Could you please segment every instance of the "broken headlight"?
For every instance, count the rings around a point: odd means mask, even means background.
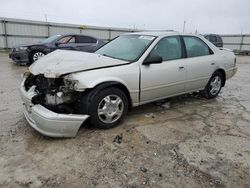
[[[21,76],[22,79],[24,79],[30,76],[30,74],[31,74],[29,70],[26,70]]]
[[[64,79],[64,85],[66,89],[71,90],[77,90],[78,81],[76,80],[72,80]]]

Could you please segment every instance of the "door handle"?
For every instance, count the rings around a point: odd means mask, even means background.
[[[211,65],[215,65],[215,61],[213,61],[212,60]]]
[[[179,71],[181,71],[185,69],[185,67],[181,66],[179,67]]]

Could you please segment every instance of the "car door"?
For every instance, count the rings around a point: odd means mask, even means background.
[[[97,44],[97,40],[94,38],[87,36],[76,36],[77,50],[88,52],[94,52],[96,48]]]
[[[216,56],[206,43],[201,39],[195,36],[183,36],[183,40],[185,45],[187,58],[186,57],[187,65],[187,78],[186,91],[191,91],[203,89],[212,75],[216,67],[217,62],[216,60]]]
[[[76,42],[74,41],[76,41],[75,36],[71,35],[67,35],[69,36],[65,36],[61,38],[57,41],[55,45],[56,45],[56,49],[70,50],[74,50],[76,46]]]
[[[186,62],[183,58],[183,49],[181,43],[180,36],[170,36],[161,39],[155,46],[150,53],[149,56],[159,56],[163,58],[163,62],[159,64],[141,65],[141,87],[140,102],[144,103],[164,98],[182,93],[185,91],[186,69]]]

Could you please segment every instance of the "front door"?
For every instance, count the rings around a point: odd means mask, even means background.
[[[57,44],[56,49],[69,50],[75,50],[76,47],[75,36],[74,36],[68,35],[70,36],[66,36],[58,40],[56,46]]]
[[[163,62],[159,64],[141,65],[141,89],[140,102],[141,104],[156,100],[157,99],[161,99],[175,95],[180,94],[185,92],[186,70],[186,60],[182,57],[184,57],[183,51],[181,45],[181,41],[179,36],[170,36],[162,39],[157,43],[149,55],[152,56],[162,56]]]

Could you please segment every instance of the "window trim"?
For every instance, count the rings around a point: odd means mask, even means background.
[[[185,57],[183,58],[195,58],[207,56],[212,55],[214,55],[214,51],[209,47],[207,43],[200,38],[196,36],[188,35],[181,35],[182,40],[185,52]],[[207,55],[200,56],[188,57],[187,54],[187,49],[185,44],[184,37],[187,37],[196,38],[201,41],[207,46],[209,50],[209,54]]]

